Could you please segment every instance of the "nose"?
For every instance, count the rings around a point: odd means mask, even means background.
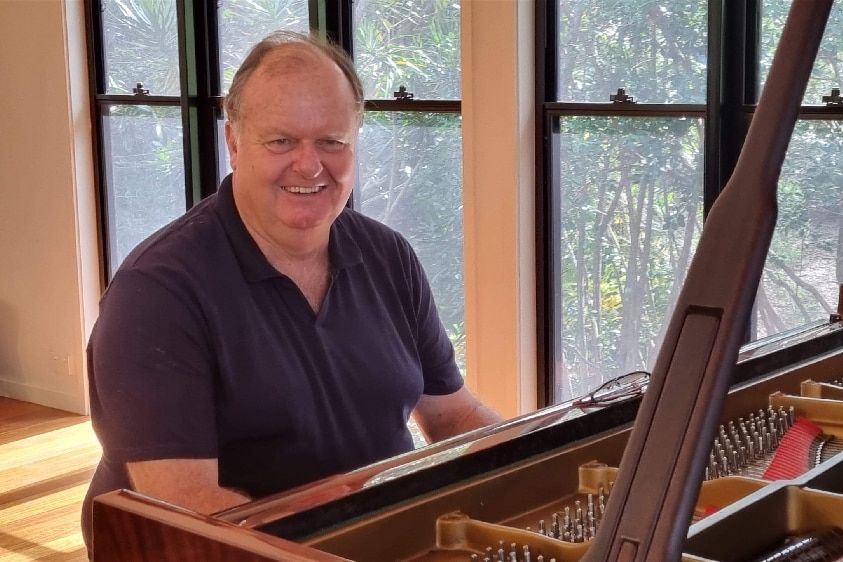
[[[314,144],[315,143],[302,141],[298,145],[294,157],[293,167],[294,171],[306,179],[315,179],[322,172],[323,168],[320,156]]]

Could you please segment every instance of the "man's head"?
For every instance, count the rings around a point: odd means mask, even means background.
[[[266,56],[280,51],[286,47],[295,46],[303,46],[323,55],[334,62],[348,79],[354,93],[355,99],[358,105],[359,117],[362,121],[364,102],[364,96],[362,83],[355,69],[354,64],[346,52],[332,42],[322,40],[316,36],[280,30],[270,34],[252,47],[238,69],[234,77],[228,93],[225,98],[224,107],[227,120],[238,128],[242,115],[242,106],[243,90],[249,78],[261,64]]]
[[[225,105],[228,118],[225,130],[232,168],[235,201],[242,219],[259,244],[285,247],[289,250],[318,240],[326,242],[330,225],[342,210],[353,187],[356,170],[356,148],[364,101],[361,84],[348,57],[339,49],[310,36],[286,32],[276,32],[257,44],[250,52],[235,77]]]

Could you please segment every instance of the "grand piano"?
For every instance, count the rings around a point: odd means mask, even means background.
[[[636,398],[601,408],[578,408],[566,402],[351,472],[212,516],[202,516],[126,490],[101,495],[94,504],[95,562],[190,560],[351,560],[363,562],[430,561],[470,561],[473,553],[482,561],[487,548],[493,548],[496,558],[503,540],[508,562],[513,542],[520,548],[517,560],[523,560],[523,545],[529,545],[534,562],[539,555],[562,562],[581,560],[591,541],[561,540],[544,551],[539,539],[551,539],[555,512],[562,528],[566,506],[575,520],[577,501],[587,511],[589,493],[599,508],[599,487],[609,488],[614,479],[642,399]],[[701,485],[681,561],[741,561],[792,536],[823,527],[843,527],[843,455],[838,454],[843,441],[843,324],[835,317],[799,331],[780,335],[742,349],[722,412],[723,427],[781,406],[815,422],[830,439],[817,464],[798,477],[768,482],[760,477],[779,449],[757,453],[755,459],[722,471],[709,471]],[[644,513],[652,506],[645,504],[629,508]],[[539,534],[542,519],[547,535]]]
[[[653,372],[648,378],[630,377],[591,400],[565,402],[350,472],[206,517],[127,490],[106,493],[94,501],[93,545],[95,562],[253,560],[394,562],[399,561],[530,562],[611,561],[712,562],[807,560],[843,560],[843,331],[840,315],[741,347],[775,220],[775,185],[832,1],[795,0],[765,87],[736,170],[710,214]]]

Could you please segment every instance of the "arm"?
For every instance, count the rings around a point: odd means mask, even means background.
[[[212,355],[191,301],[175,282],[167,287],[156,276],[132,270],[122,271],[115,276],[101,305],[100,315],[92,333],[88,350],[92,424],[102,445],[104,457],[126,467],[125,478],[117,471],[101,484],[106,488],[131,487],[141,493],[200,512],[213,512],[217,505],[231,505],[248,501],[246,497],[219,499],[232,493],[218,487],[217,442],[214,401]]]
[[[445,395],[422,395],[414,411],[413,416],[429,442],[436,442],[478,428],[502,421],[501,417],[481,402],[464,387],[453,393]]]
[[[164,459],[129,463],[126,464],[128,474],[135,490],[146,495],[204,514],[211,514],[250,501],[249,497],[240,493],[220,487],[218,483],[218,470],[217,459]]]

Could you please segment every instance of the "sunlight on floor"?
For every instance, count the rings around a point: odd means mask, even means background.
[[[101,455],[101,449],[87,417],[64,414],[58,411],[7,401],[5,411],[10,414],[4,419],[0,419],[0,562],[87,562],[87,555],[82,539],[79,521],[82,502],[95,467]],[[16,413],[10,411],[17,407]]]

